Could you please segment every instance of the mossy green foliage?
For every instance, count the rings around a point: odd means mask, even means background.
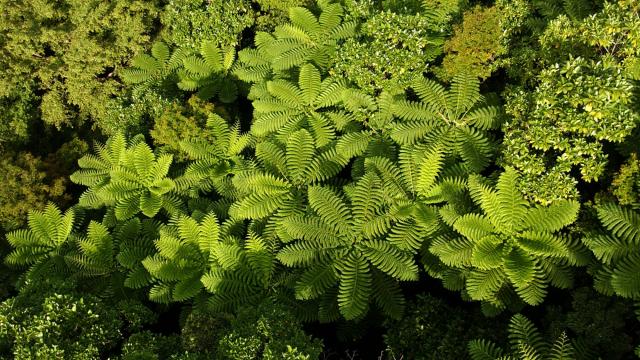
[[[0,5],[6,11],[0,23],[0,41],[3,45],[0,78],[0,97],[12,97],[11,89],[27,80],[35,82],[34,87],[41,96],[41,101],[37,105],[41,111],[41,119],[46,123],[57,127],[81,124],[91,118],[101,127],[100,121],[118,115],[111,110],[123,88],[114,78],[114,71],[125,64],[128,58],[144,49],[154,31],[153,20],[158,15],[159,5],[153,1],[119,1],[106,3],[98,1],[46,1],[35,0],[21,2],[3,1]],[[110,132],[114,129],[106,127],[105,131]]]
[[[68,177],[74,162],[88,149],[87,144],[79,140],[66,143],[56,152],[44,158],[32,154],[28,152],[6,153],[0,163],[0,178],[4,184],[0,193],[0,225],[6,232],[25,225],[29,210],[42,209],[50,201],[55,201],[61,204],[69,204],[71,197],[66,190],[69,184]]]
[[[450,78],[461,72],[466,71],[482,79],[486,79],[497,69],[501,67],[501,58],[507,53],[507,48],[503,43],[503,37],[501,24],[504,20],[499,7],[495,6],[485,8],[478,6],[464,12],[462,23],[454,27],[454,35],[444,43],[445,56],[442,65],[445,78]]]

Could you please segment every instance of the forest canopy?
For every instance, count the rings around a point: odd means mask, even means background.
[[[202,360],[207,359],[628,359],[640,356],[640,4],[634,0],[275,0],[0,0],[0,224],[0,357],[10,359]]]

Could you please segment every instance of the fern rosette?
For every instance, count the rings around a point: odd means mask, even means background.
[[[54,204],[50,204],[42,211],[31,210],[28,217],[28,229],[16,230],[6,235],[7,240],[14,249],[5,259],[8,264],[24,266],[29,266],[28,277],[33,278],[54,274],[61,274],[67,271],[64,260],[64,255],[69,247],[70,239],[74,226],[75,213],[71,208],[63,214]]]
[[[458,216],[453,223],[454,230],[463,237],[443,235],[434,240],[428,249],[446,265],[463,270],[466,281],[466,291],[472,299],[486,301],[500,308],[505,306],[502,289],[510,283],[522,300],[531,305],[537,305],[544,299],[548,283],[561,288],[569,288],[573,282],[569,266],[586,265],[588,257],[579,243],[557,232],[575,221],[580,205],[574,201],[561,201],[549,206],[530,206],[523,198],[517,187],[518,174],[513,168],[509,168],[500,176],[495,190],[486,185],[484,180],[476,175],[469,177],[468,184],[472,198],[483,209],[483,214],[471,213]]]
[[[108,144],[96,146],[97,156],[90,154],[83,157],[78,162],[82,169],[71,175],[71,181],[90,187],[80,198],[80,205],[92,208],[98,208],[104,206],[114,206],[116,217],[120,220],[126,220],[140,212],[149,217],[153,217],[163,208],[172,213],[177,212],[181,205],[179,199],[170,193],[175,189],[175,182],[167,177],[172,161],[172,156],[167,154],[156,156],[149,146],[136,137],[128,144],[123,135],[119,134],[109,140]]]
[[[400,206],[384,201],[386,197],[381,179],[373,173],[368,173],[346,193],[349,201],[326,186],[309,186],[308,197],[312,213],[287,217],[281,224],[292,239],[279,252],[277,257],[284,265],[302,267],[306,269],[296,285],[296,296],[300,299],[315,299],[338,284],[337,299],[340,312],[346,319],[355,319],[365,315],[371,297],[386,312],[393,316],[401,315],[404,300],[396,280],[417,280],[418,268],[414,261],[412,247],[400,237],[391,239],[386,236],[392,227],[392,219],[407,218],[411,215],[411,205]]]

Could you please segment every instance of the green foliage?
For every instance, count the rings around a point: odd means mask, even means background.
[[[24,143],[29,137],[29,132],[30,128],[37,119],[38,112],[37,109],[37,99],[33,89],[33,84],[22,84],[12,92],[0,96],[0,110],[3,114],[3,120],[0,126],[0,149],[3,149],[9,145]]]
[[[532,91],[525,87],[517,87],[510,90],[507,98],[506,111],[512,118],[502,126],[505,133],[503,157],[503,163],[514,166],[523,172],[523,189],[527,196],[539,202],[546,203],[559,199],[576,197],[575,183],[579,180],[591,182],[602,178],[607,162],[607,154],[602,147],[607,142],[621,142],[629,136],[639,121],[639,115],[634,105],[635,99],[633,75],[626,68],[631,60],[638,57],[636,44],[639,38],[637,32],[630,29],[638,24],[638,10],[631,0],[607,4],[602,11],[581,21],[570,21],[567,17],[561,16],[551,22],[540,38],[543,69],[536,75]],[[576,179],[569,174],[574,167],[580,169],[580,176]]]
[[[333,61],[337,48],[338,42],[355,34],[356,22],[342,22],[343,10],[342,5],[335,3],[331,3],[327,0],[318,1],[321,12],[317,17],[308,8],[296,7],[289,8],[289,23],[277,26],[272,34],[257,32],[255,42],[259,50],[269,55],[268,61],[275,72],[287,70],[310,62],[323,69],[327,69]],[[261,65],[256,60],[248,56],[243,59],[249,65]]]
[[[468,309],[458,306],[450,305],[438,298],[425,294],[421,294],[407,306],[407,312],[401,320],[389,320],[385,322],[386,333],[384,337],[388,358],[427,359],[439,358],[448,359],[460,359],[467,358],[467,349],[462,344],[478,337],[488,337],[495,340],[502,339],[501,329],[503,325],[500,321],[485,318],[478,309]]]
[[[634,208],[640,208],[640,162],[636,153],[632,153],[629,159],[621,166],[619,171],[612,182],[612,192],[613,194],[621,205],[630,205]]]
[[[30,283],[18,296],[0,303],[0,353],[3,357],[21,359],[51,359],[55,358],[74,359],[97,359],[118,345],[118,340],[126,330],[129,323],[119,312],[119,305],[106,302],[92,295],[79,293],[67,284],[52,284],[45,282]],[[144,312],[147,308],[142,307],[140,315],[145,317],[149,315]],[[145,318],[142,322],[147,323],[151,319]]]
[[[516,314],[511,319],[508,330],[511,354],[505,355],[504,350],[492,342],[484,340],[474,340],[469,342],[468,347],[472,360],[511,359],[520,359],[524,360],[533,359],[544,359],[552,360],[575,359],[575,350],[565,333],[561,333],[553,343],[547,343],[533,323],[521,314]]]
[[[183,141],[194,141],[197,139],[212,142],[213,138],[205,128],[207,119],[214,109],[213,105],[205,102],[196,96],[191,96],[185,106],[178,102],[174,102],[168,107],[164,109],[162,115],[155,119],[153,128],[150,132],[154,145],[175,154],[179,153],[181,149],[180,143]]]
[[[294,7],[305,7],[310,8],[314,2],[310,0],[255,0],[252,2],[259,6],[260,11],[256,19],[256,30],[261,31],[273,31],[275,27],[286,22],[289,8]]]
[[[309,187],[309,204],[313,211],[310,215],[292,216],[283,220],[282,227],[296,241],[288,244],[278,253],[278,258],[284,265],[303,267],[305,271],[296,285],[296,297],[303,299],[317,298],[330,288],[338,285],[337,299],[341,315],[348,319],[360,318],[366,312],[371,298],[375,298],[381,308],[392,316],[398,316],[402,311],[404,301],[395,280],[417,280],[418,270],[406,239],[401,238],[391,241],[387,236],[392,221],[398,221],[408,217],[402,203],[398,205],[386,199],[382,179],[369,172],[358,181],[345,198],[327,187],[317,186]],[[379,292],[372,289],[383,289],[393,295],[389,297],[381,297]]]
[[[130,56],[141,51],[148,42],[154,29],[152,23],[159,10],[157,2],[144,0],[110,2],[69,0],[52,2],[33,0],[17,2],[3,0],[0,7],[7,10],[0,23],[0,42],[2,46],[2,59],[0,65],[0,98],[13,97],[11,89],[22,88],[24,83],[35,82],[36,93],[42,98],[34,101],[34,106],[40,106],[42,119],[45,123],[57,126],[81,124],[89,118],[94,119],[99,127],[108,132],[114,129],[103,127],[101,121],[115,115],[112,110],[120,101],[117,97],[122,91],[122,87],[112,75],[114,70],[122,65]],[[131,124],[119,124],[126,127]]]
[[[486,301],[498,308],[504,307],[509,298],[504,296],[504,287],[510,284],[523,301],[532,305],[540,304],[546,295],[548,283],[565,289],[571,286],[572,278],[569,267],[584,264],[588,259],[579,243],[557,232],[576,220],[580,204],[574,201],[558,202],[546,207],[532,206],[524,200],[517,187],[518,173],[512,168],[508,168],[499,178],[495,191],[486,185],[481,177],[474,175],[469,177],[469,189],[472,197],[484,214],[470,213],[458,216],[452,225],[456,232],[463,236],[446,234],[433,241],[429,250],[448,266],[460,269],[464,273],[466,293],[473,299]]]
[[[462,72],[468,72],[482,79],[488,78],[501,64],[500,58],[506,54],[507,50],[502,40],[501,25],[501,16],[500,9],[496,6],[484,8],[478,6],[463,13],[463,22],[454,28],[454,34],[444,45],[445,58],[443,60],[444,77],[449,79]]]
[[[636,276],[640,263],[638,244],[640,240],[640,213],[613,203],[605,203],[597,207],[597,217],[607,231],[591,233],[583,238],[583,242],[594,254],[601,264],[594,269],[594,285],[597,290],[608,295],[616,294],[623,297],[636,299],[640,298],[640,285]]]
[[[175,187],[174,181],[167,177],[172,161],[172,155],[163,154],[156,156],[148,145],[144,143],[140,137],[136,137],[128,142],[121,133],[109,139],[105,145],[96,144],[95,149],[96,155],[88,154],[77,161],[82,169],[71,175],[71,181],[89,187],[80,198],[80,206],[92,208],[99,208],[103,206],[114,206],[116,218],[120,220],[126,220],[140,212],[149,217],[153,217],[163,208],[170,213],[178,212],[181,200],[171,194]]]
[[[345,117],[344,113],[333,109],[342,101],[343,85],[330,76],[322,80],[320,71],[313,65],[307,64],[300,68],[297,84],[283,79],[277,79],[265,82],[266,92],[253,101],[254,110],[254,119],[251,129],[252,134],[259,138],[276,133],[278,139],[282,141],[290,136],[295,131],[303,127],[308,128],[313,136],[316,147],[320,148],[328,144],[335,139],[335,128],[333,119]]]
[[[430,66],[438,56],[442,53],[444,41],[444,28],[447,28],[447,14],[430,11],[422,12],[415,14],[405,14],[388,11],[380,11],[374,10],[360,27],[357,36],[346,40],[338,49],[335,64],[331,71],[334,76],[344,76],[366,92],[372,94],[385,90],[394,93],[401,93],[415,78],[421,78],[423,73],[430,70]]]
[[[229,1],[219,0],[208,1],[200,0],[172,0],[166,5],[160,17],[163,28],[161,34],[164,41],[171,45],[179,46],[186,49],[193,50],[198,48],[202,40],[210,40],[216,45],[225,48],[229,46],[235,46],[240,43],[242,32],[254,24],[254,12],[249,1],[243,0],[233,0]]]
[[[485,97],[480,94],[478,79],[470,74],[461,73],[454,78],[450,89],[446,91],[443,86],[430,79],[418,79],[411,85],[421,101],[417,102],[401,100],[391,106],[395,116],[402,121],[394,124],[390,133],[391,138],[401,145],[410,145],[419,142],[425,143],[428,147],[443,149],[447,155],[461,158],[467,169],[471,172],[479,172],[488,164],[492,153],[492,142],[487,130],[495,128],[499,125],[501,119],[499,107],[487,103]]]
[[[3,185],[0,194],[0,225],[6,232],[23,226],[26,222],[27,214],[30,210],[42,210],[49,201],[65,202],[68,198],[65,193],[67,181],[64,177],[55,175],[48,163],[28,152],[23,152],[15,154],[5,153],[3,158],[0,162],[0,179]]]
[[[218,343],[218,354],[219,358],[236,359],[263,359],[267,360],[286,359],[296,360],[309,359],[318,359],[322,350],[322,344],[319,340],[311,338],[302,331],[300,322],[284,307],[267,302],[255,308],[245,308],[240,311],[235,319],[231,320],[231,331],[224,336]]]
[[[17,230],[7,234],[7,240],[15,249],[9,254],[5,260],[7,264],[29,266],[29,278],[36,278],[52,274],[63,274],[64,267],[63,253],[73,229],[74,221],[74,212],[71,208],[63,214],[55,205],[49,204],[43,211],[31,210],[28,218],[29,230]]]

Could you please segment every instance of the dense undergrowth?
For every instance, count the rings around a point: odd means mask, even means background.
[[[640,239],[640,4],[635,0],[484,0],[251,0],[84,0],[0,0],[0,153],[0,229],[3,235],[0,245],[0,358],[30,359],[627,359],[639,355]]]

